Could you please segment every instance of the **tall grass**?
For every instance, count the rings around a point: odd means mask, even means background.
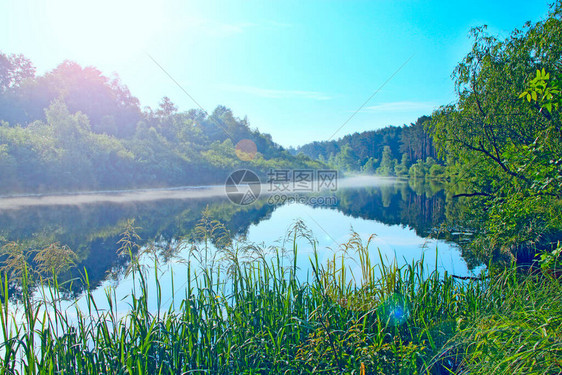
[[[228,264],[209,261],[208,244],[204,244],[204,268],[188,262],[185,289],[164,307],[156,257],[153,270],[144,269],[131,250],[131,271],[137,285],[128,298],[130,310],[124,315],[116,308],[119,302],[113,289],[106,289],[106,301],[96,301],[90,288],[85,292],[86,308],[63,308],[61,290],[56,277],[43,282],[39,299],[30,287],[32,277],[24,267],[21,276],[21,301],[16,303],[8,299],[8,277],[1,280],[0,323],[4,339],[0,352],[0,374],[34,374],[38,373],[83,374],[299,374],[317,373],[378,374],[522,373],[545,370],[549,373],[561,372],[561,285],[558,280],[543,274],[523,275],[514,267],[487,278],[464,281],[428,268],[423,260],[400,267],[395,263],[371,258],[369,246],[355,234],[329,262],[321,263],[316,248],[311,259],[312,277],[304,281],[297,278],[296,265],[298,231],[294,231],[292,246],[288,251],[294,261],[284,265],[285,249],[278,249],[268,256],[261,256],[250,262],[243,261],[233,243],[225,243]],[[122,242],[129,251],[134,244],[135,234],[129,231]],[[156,299],[156,309],[149,309],[149,299]],[[148,284],[150,272],[154,272],[152,290]],[[97,308],[104,302],[109,309]]]
[[[465,374],[562,374],[562,280],[542,271],[537,273],[522,274],[515,269],[510,269],[495,276],[481,296],[480,306],[465,319],[459,321],[459,328],[457,333],[443,349],[444,356],[450,351],[463,353],[464,358],[460,373]]]

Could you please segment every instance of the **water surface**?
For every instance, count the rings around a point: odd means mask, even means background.
[[[74,276],[80,276],[86,268],[93,288],[117,284],[121,294],[130,291],[131,281],[123,275],[129,258],[117,255],[119,239],[129,220],[134,219],[140,238],[140,245],[157,244],[162,260],[188,256],[188,246],[178,246],[179,243],[197,242],[196,227],[204,215],[223,224],[234,240],[263,244],[264,248],[282,245],[294,223],[299,220],[307,227],[315,241],[315,246],[303,239],[299,240],[299,274],[305,279],[310,273],[309,257],[315,247],[322,261],[332,257],[354,232],[366,243],[371,237],[370,251],[377,260],[380,253],[387,262],[395,260],[400,264],[409,263],[423,258],[428,265],[462,276],[470,275],[475,265],[466,263],[457,244],[429,237],[443,223],[445,215],[445,193],[436,185],[426,184],[418,185],[403,181],[375,178],[357,178],[340,180],[337,191],[295,196],[281,204],[266,193],[251,205],[241,206],[231,203],[220,186],[70,194],[4,197],[0,199],[0,238],[1,242],[18,241],[28,249],[38,249],[55,242],[69,246],[77,255],[77,264],[72,272]],[[181,277],[185,264],[175,259],[166,264],[164,273],[174,271],[176,279],[175,287],[182,284]],[[162,288],[172,294],[170,284]],[[75,284],[75,292],[80,293],[80,284]]]

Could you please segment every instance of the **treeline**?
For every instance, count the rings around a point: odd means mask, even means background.
[[[53,70],[38,77],[31,62],[22,55],[0,54],[0,193],[84,190],[118,188],[172,186],[207,183],[224,183],[229,173],[240,168],[251,168],[264,175],[268,168],[320,168],[321,164],[303,156],[295,157],[274,142],[270,136],[251,128],[247,119],[236,118],[230,109],[219,105],[210,115],[200,110],[178,112],[177,107],[167,98],[163,98],[158,108],[139,108],[139,102],[116,77],[110,79],[93,67],[84,68],[73,62],[65,61]],[[250,139],[256,144],[257,152],[253,158],[236,153],[235,145],[243,139]]]
[[[438,159],[431,135],[425,129],[431,119],[427,116],[422,116],[414,123],[402,127],[390,126],[381,129],[346,135],[338,140],[309,143],[291,151],[295,156],[300,153],[340,169],[387,176],[397,176],[401,177],[410,176],[419,177],[430,176],[434,178],[443,178],[445,173],[442,161]]]

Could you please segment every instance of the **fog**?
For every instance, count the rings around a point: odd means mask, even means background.
[[[227,199],[224,185],[216,185],[214,186],[203,186],[199,187],[189,186],[170,188],[100,191],[52,194],[34,194],[22,195],[0,196],[0,210],[12,210],[26,207],[41,206],[80,205],[102,203],[116,203],[145,202],[163,200],[176,200],[199,199],[222,198]],[[354,187],[377,186],[396,183],[397,179],[372,176],[355,176],[341,179],[337,181],[337,188],[349,188]],[[261,195],[285,193],[289,194],[293,191],[280,191],[272,188],[270,184],[261,184]]]

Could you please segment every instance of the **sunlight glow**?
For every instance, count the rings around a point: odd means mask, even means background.
[[[164,18],[157,4],[144,1],[126,0],[122,1],[102,0],[91,2],[67,0],[57,0],[49,3],[46,10],[46,18],[52,31],[57,39],[61,49],[71,51],[73,55],[90,60],[114,61],[127,59],[145,49],[152,38],[154,38],[163,23]]]

